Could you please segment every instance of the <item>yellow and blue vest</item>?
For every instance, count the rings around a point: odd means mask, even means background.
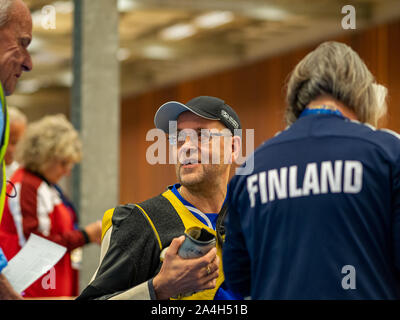
[[[6,151],[8,143],[9,137],[9,125],[7,109],[5,95],[2,87],[0,83],[0,101],[2,113],[1,116],[3,121],[2,122],[3,126],[0,128],[1,132],[0,141],[1,139],[0,152],[0,179],[1,187],[0,185],[1,190],[0,195],[0,222],[2,217],[4,206],[6,194],[6,180],[5,165],[4,158]]]
[[[148,281],[150,296],[153,299],[150,281],[160,270],[162,263],[160,259],[160,254],[163,249],[169,246],[173,238],[179,237],[188,229],[195,226],[203,228],[216,236],[216,230],[207,226],[193,215],[172,190],[172,185],[164,193],[140,203],[134,204],[121,205],[105,212],[103,219],[102,239],[107,232],[112,227],[108,248],[92,281],[81,294],[80,299],[106,299]],[[221,263],[217,283],[214,289],[202,291],[181,299],[211,300],[218,299],[235,299],[236,297],[223,294],[227,292],[224,286],[224,279],[222,263],[222,249],[217,241],[217,250]]]

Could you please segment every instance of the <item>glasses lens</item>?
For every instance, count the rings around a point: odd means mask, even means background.
[[[183,145],[186,141],[189,136],[189,138],[191,143],[196,143],[205,144],[209,143],[212,137],[215,137],[226,136],[226,134],[219,132],[212,132],[208,129],[202,129],[197,131],[191,130],[181,130],[179,133],[175,134],[171,134],[168,136],[169,142],[172,145]]]
[[[177,143],[177,135],[175,134],[170,135],[168,136],[169,142],[171,145],[176,145]]]

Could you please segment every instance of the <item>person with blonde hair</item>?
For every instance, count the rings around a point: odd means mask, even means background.
[[[336,42],[324,42],[300,61],[291,74],[288,82],[286,117],[288,127],[254,151],[254,171],[246,176],[237,176],[232,179],[229,188],[229,204],[223,260],[226,281],[229,288],[253,299],[400,299],[400,136],[388,130],[378,130],[374,127],[386,111],[386,88],[378,84],[358,54],[345,44]]]
[[[19,166],[18,162],[14,158],[15,150],[18,143],[22,137],[26,129],[27,123],[27,118],[25,114],[15,107],[11,106],[8,106],[9,128],[9,142],[7,147],[5,156],[6,174],[7,179],[9,179]]]
[[[7,191],[10,196],[6,202],[3,220],[0,226],[0,245],[9,261],[22,247],[32,232],[66,247],[68,251],[49,273],[40,278],[24,292],[24,297],[74,296],[78,295],[78,272],[73,268],[72,251],[90,242],[100,243],[101,231],[101,222],[99,221],[90,224],[83,229],[77,228],[76,214],[72,207],[64,201],[64,197],[57,185],[61,178],[69,174],[75,163],[79,162],[81,158],[81,143],[77,132],[63,114],[46,117],[29,125],[24,136],[18,145],[16,151],[16,158],[21,166],[12,176],[10,185],[7,186]]]

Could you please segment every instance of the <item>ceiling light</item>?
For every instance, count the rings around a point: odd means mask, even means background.
[[[226,24],[234,20],[234,15],[232,12],[228,11],[214,11],[209,13],[208,13],[197,17],[194,21],[195,25],[201,28],[213,28]]]
[[[66,14],[70,14],[72,13],[74,9],[74,5],[73,1],[57,1],[51,4],[55,7],[57,13]]]
[[[289,15],[289,13],[283,9],[272,7],[262,6],[264,7],[259,7],[246,10],[244,13],[247,15],[257,19],[273,21],[280,21],[286,19]]]
[[[129,49],[125,48],[119,48],[117,52],[117,59],[120,61],[124,61],[128,59],[130,57],[131,53]]]
[[[162,39],[167,40],[180,40],[191,36],[196,33],[196,30],[194,26],[190,24],[186,24],[182,23],[181,24],[177,24],[170,27],[168,27],[161,31],[160,35]]]
[[[120,12],[128,12],[138,7],[138,3],[137,3],[133,0],[118,0],[117,5],[119,13]]]
[[[58,73],[57,77],[57,83],[62,86],[67,87],[71,87],[73,83],[73,74],[71,70],[67,70],[69,71],[66,71]]]
[[[148,45],[142,49],[142,53],[146,58],[158,60],[166,60],[170,59],[174,57],[174,55],[171,49],[165,46],[157,45]]]

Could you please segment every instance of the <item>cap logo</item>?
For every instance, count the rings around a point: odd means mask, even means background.
[[[235,128],[233,129],[238,129],[239,127],[239,125],[237,121],[224,110],[221,110],[221,116]]]

